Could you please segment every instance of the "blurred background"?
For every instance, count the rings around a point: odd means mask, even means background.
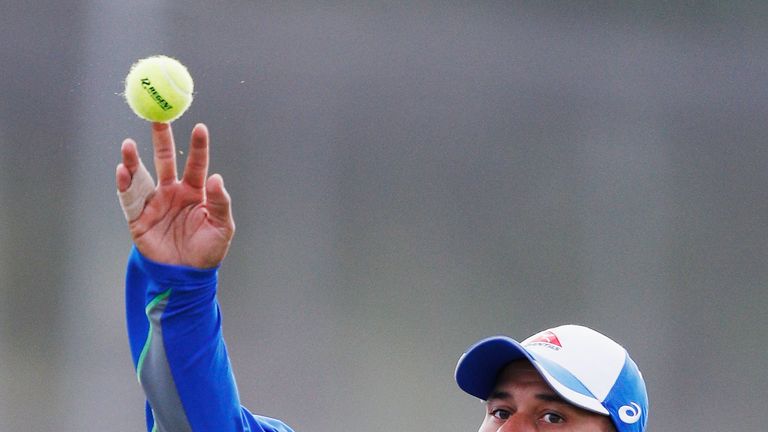
[[[651,398],[650,429],[654,431],[763,431],[768,381],[768,142],[768,5],[762,2],[604,2],[410,1],[374,2],[188,1],[0,1],[0,71],[4,82],[0,107],[0,431],[143,431],[144,399],[132,367],[124,325],[123,281],[130,240],[115,194],[114,175],[122,139],[135,137],[145,158],[151,155],[149,125],[133,115],[121,96],[124,78],[134,60],[161,52],[182,60],[196,79],[195,103],[174,126],[181,162],[193,124],[205,121],[212,133],[212,172],[222,173],[233,199],[238,232],[219,276],[224,329],[244,405],[258,413],[281,418],[299,431],[475,431],[484,417],[481,404],[455,387],[453,369],[462,351],[480,338],[501,333],[518,338],[567,322],[592,326],[625,345],[645,374]]]

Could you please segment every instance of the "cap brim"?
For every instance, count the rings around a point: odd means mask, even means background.
[[[457,383],[462,390],[482,400],[487,400],[495,386],[498,375],[504,366],[515,360],[526,359],[533,362],[533,358],[516,340],[503,336],[496,336],[481,340],[469,348],[461,357],[456,367],[455,376]]]
[[[455,376],[457,383],[461,389],[470,394],[483,400],[487,400],[494,389],[499,373],[509,363],[517,360],[526,359],[534,366],[542,377],[555,392],[576,406],[608,416],[608,410],[577,380],[567,371],[553,362],[538,358],[524,348],[519,342],[504,336],[496,336],[479,341],[465,352],[460,359],[456,367]]]

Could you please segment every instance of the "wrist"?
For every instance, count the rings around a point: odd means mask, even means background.
[[[179,286],[196,286],[207,285],[216,281],[219,266],[208,268],[200,268],[189,266],[174,264],[168,264],[152,260],[141,253],[138,248],[134,245],[131,254],[131,258],[148,277],[164,285]]]

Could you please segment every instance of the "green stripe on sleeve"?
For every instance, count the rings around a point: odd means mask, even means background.
[[[141,384],[141,372],[146,356],[151,344],[152,338],[152,322],[149,318],[150,311],[160,302],[168,298],[171,293],[171,289],[169,289],[155,297],[145,308],[145,312],[148,318],[149,322],[149,329],[147,337],[138,361],[137,368],[137,379]]]

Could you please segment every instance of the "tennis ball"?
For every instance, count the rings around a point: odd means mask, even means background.
[[[125,97],[128,104],[136,115],[148,121],[155,122],[171,122],[181,116],[191,104],[193,97],[193,80],[185,66],[175,59],[161,55],[140,59],[132,66],[125,80]]]

